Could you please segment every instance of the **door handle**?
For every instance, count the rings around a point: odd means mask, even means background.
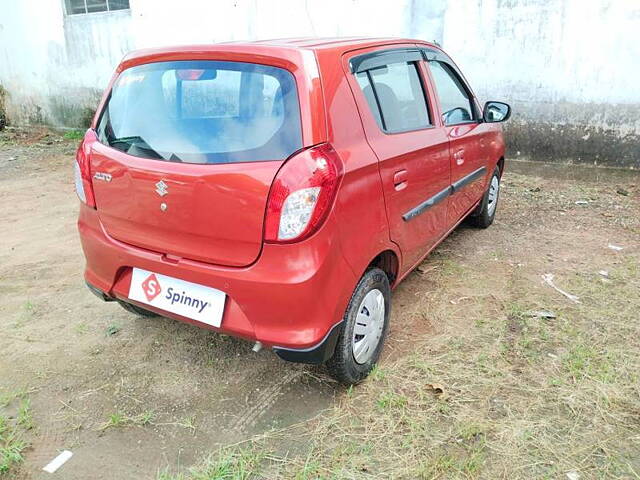
[[[401,170],[394,173],[393,179],[395,190],[399,191],[405,188],[406,188],[408,181],[407,183],[408,174],[407,170]]]

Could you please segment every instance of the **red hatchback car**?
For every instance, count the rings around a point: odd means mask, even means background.
[[[138,51],[127,55],[117,69],[77,153],[75,185],[81,201],[78,226],[87,263],[85,277],[90,290],[106,301],[116,300],[127,310],[144,316],[161,315],[244,338],[273,349],[283,360],[326,364],[333,377],[349,385],[364,379],[378,359],[389,323],[391,291],[417,264],[467,216],[479,227],[489,227],[495,214],[504,157],[504,143],[499,123],[510,116],[510,106],[490,101],[482,109],[458,68],[438,46],[415,39],[301,39],[180,47]]]

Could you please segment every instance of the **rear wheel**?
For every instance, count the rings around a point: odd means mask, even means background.
[[[480,228],[487,228],[492,224],[494,220],[498,202],[500,189],[500,170],[497,166],[489,182],[489,185],[481,202],[470,218],[472,224]]]
[[[122,308],[131,313],[133,313],[139,316],[148,317],[154,317],[159,316],[155,313],[124,301],[118,300],[118,302]]]
[[[380,268],[374,268],[367,271],[358,283],[345,313],[343,327],[338,339],[333,356],[328,360],[326,365],[329,372],[335,379],[345,384],[355,384],[365,379],[379,358],[386,334],[390,312],[390,299],[391,295],[389,282],[385,273]]]

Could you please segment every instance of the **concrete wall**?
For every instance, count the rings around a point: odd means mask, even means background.
[[[81,124],[108,82],[115,67],[124,54],[132,49],[176,44],[207,43],[233,40],[306,36],[364,35],[375,36],[396,36],[409,33],[419,36],[433,32],[441,37],[444,0],[431,2],[439,7],[420,7],[421,16],[414,18],[411,12],[416,9],[411,1],[391,3],[387,0],[184,0],[178,1],[130,0],[131,10],[81,15],[64,16],[63,0],[0,0],[0,82],[10,94],[6,104],[9,116],[15,123],[42,122],[65,126]]]
[[[506,126],[511,155],[521,154],[544,160],[565,159],[622,166],[640,167],[640,0],[482,0],[478,1],[450,1],[445,15],[443,44],[465,72],[477,93],[483,99],[505,99],[514,106],[515,116]]]
[[[62,0],[0,0],[0,83],[7,91],[6,108],[13,123],[42,122],[71,127],[85,123],[123,53],[131,49],[172,44],[203,43],[232,40],[304,36],[366,35],[371,36],[406,36],[439,41],[460,65],[481,99],[503,99],[513,104],[515,114],[505,128],[511,154],[547,160],[570,160],[640,167],[640,89],[636,85],[640,70],[640,42],[636,41],[640,27],[640,0],[287,0],[183,0],[176,2],[149,0],[130,0],[131,10],[65,17]]]

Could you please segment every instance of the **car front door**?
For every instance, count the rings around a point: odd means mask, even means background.
[[[344,65],[360,114],[368,143],[378,158],[391,239],[401,247],[403,271],[413,267],[443,235],[447,227],[447,200],[450,183],[449,139],[445,130],[436,126],[432,107],[436,99],[428,87],[427,75],[421,51],[414,45],[406,47],[396,46],[390,48],[361,50],[346,57]]]
[[[448,224],[453,225],[465,215],[483,195],[485,183],[487,177],[486,160],[483,150],[484,135],[485,131],[482,124],[480,112],[472,93],[454,64],[442,52],[425,50],[428,59],[427,64],[436,90],[442,122],[450,143],[451,180],[452,190],[448,206]]]

